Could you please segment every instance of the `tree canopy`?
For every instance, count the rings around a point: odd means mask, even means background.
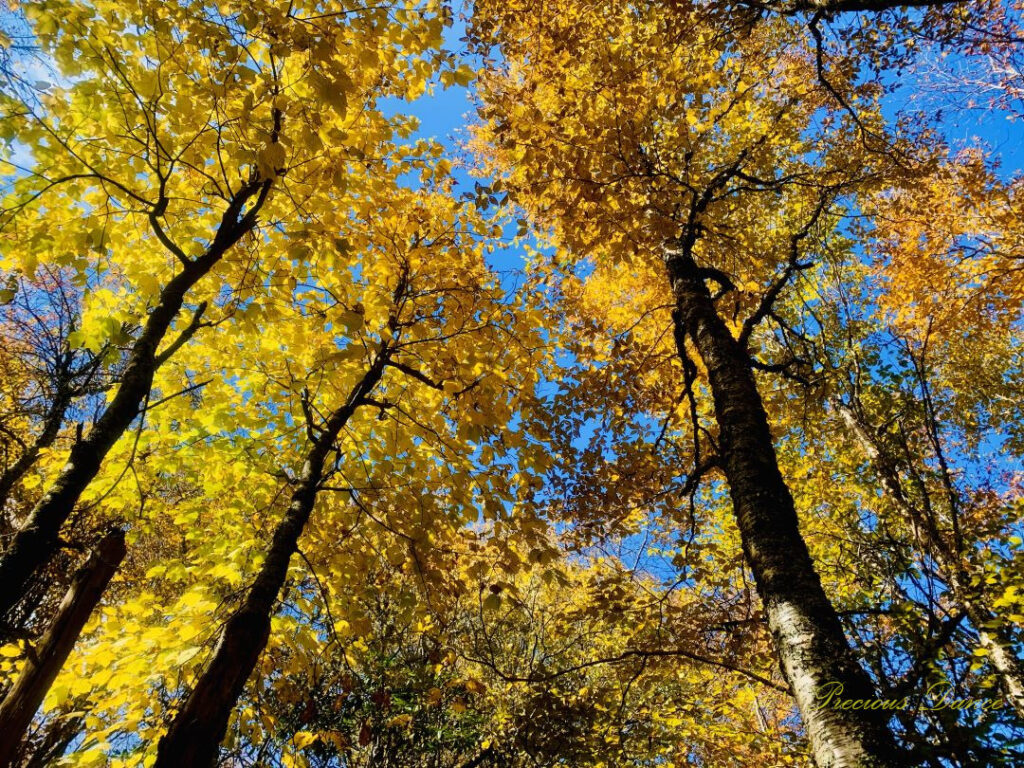
[[[419,0],[280,0],[39,0],[0,10],[0,766],[554,767],[559,766],[1015,766],[1024,758],[1024,246],[1020,104],[1024,9],[1017,0],[787,1]],[[461,105],[451,136],[423,128]]]

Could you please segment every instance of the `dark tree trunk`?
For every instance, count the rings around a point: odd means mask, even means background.
[[[674,318],[681,355],[686,337],[692,341],[707,370],[719,429],[719,462],[726,476],[746,560],[753,573],[783,672],[801,713],[817,766],[824,768],[904,765],[883,711],[846,710],[821,706],[823,693],[841,684],[843,699],[875,700],[875,690],[850,649],[837,615],[823,589],[800,531],[793,499],[780,472],[766,414],[753,375],[749,353],[737,342],[716,310],[703,275],[685,244],[666,251],[666,263],[675,298]]]
[[[15,757],[33,717],[76,642],[84,626],[126,553],[124,532],[116,528],[104,537],[81,570],[77,573],[50,626],[31,653],[18,678],[0,705],[0,766],[8,766]]]
[[[213,655],[158,746],[156,768],[206,768],[215,764],[220,744],[224,737],[230,715],[269,638],[270,627],[278,596],[285,583],[290,559],[297,549],[298,541],[314,507],[325,462],[340,432],[380,380],[389,357],[389,349],[384,345],[374,362],[351,392],[345,404],[334,411],[308,453],[287,511],[275,530],[266,558],[242,605],[227,621]]]
[[[41,740],[31,746],[31,753],[21,757],[18,768],[46,768],[55,764],[58,759],[63,756],[69,745],[80,735],[84,728],[85,717],[82,713],[73,715],[63,715],[57,722],[49,724]]]
[[[58,434],[71,399],[69,394],[62,384],[59,392],[45,416],[42,429],[32,444],[27,446],[21,456],[0,475],[0,510],[4,509],[11,491],[20,480],[34,465],[41,451],[53,444]]]
[[[256,213],[269,191],[269,182],[251,182],[233,199],[210,246],[200,258],[188,262],[162,290],[158,301],[146,321],[142,333],[134,344],[115,396],[88,434],[73,446],[67,463],[34,508],[0,560],[0,619],[24,596],[33,575],[48,562],[57,549],[60,531],[84,490],[97,474],[106,455],[136,417],[150,389],[158,363],[157,350],[182,306],[186,294],[255,223]],[[244,204],[255,195],[259,197],[248,212],[243,213]]]

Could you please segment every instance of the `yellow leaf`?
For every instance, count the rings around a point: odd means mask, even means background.
[[[308,731],[297,731],[293,738],[294,745],[299,749],[304,749],[318,740],[318,735]]]
[[[257,154],[257,167],[261,177],[268,179],[275,179],[284,169],[286,158],[286,151],[282,144],[278,142],[273,142],[264,146]]]

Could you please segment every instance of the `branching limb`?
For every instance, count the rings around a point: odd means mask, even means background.
[[[760,322],[771,313],[780,293],[796,273],[813,267],[813,262],[800,260],[801,245],[817,224],[832,200],[833,190],[827,188],[822,191],[814,211],[803,227],[791,236],[789,257],[787,265],[781,274],[772,283],[762,297],[756,309],[744,322],[737,342],[745,349],[752,333]]]
[[[189,266],[192,262],[178,245],[167,235],[159,221],[160,209],[166,207],[166,199],[161,199],[159,207],[149,212],[148,217],[152,230],[162,245],[169,251],[185,266]]]
[[[147,412],[152,410],[160,405],[180,396],[190,393],[203,387],[212,382],[214,379],[208,379],[194,384],[165,397],[151,404],[147,404],[140,412]]]
[[[188,325],[168,347],[162,352],[157,355],[155,359],[155,368],[158,368],[177,352],[183,345],[189,341],[199,328],[203,326],[202,317],[207,308],[207,304],[204,300],[198,307],[194,313]]]
[[[304,388],[300,395],[300,402],[305,422],[307,438],[314,444],[320,439],[323,431],[317,424],[313,413],[313,409],[311,403],[309,390]]]
[[[435,381],[420,371],[397,360],[390,360],[387,364],[388,367],[394,368],[430,387],[436,390],[443,391],[445,387],[440,382]]]

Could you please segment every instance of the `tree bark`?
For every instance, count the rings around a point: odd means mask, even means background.
[[[954,598],[960,603],[979,634],[979,647],[988,652],[986,658],[990,661],[998,676],[1005,695],[1021,721],[1024,722],[1024,667],[1011,642],[1001,620],[981,602],[963,594],[967,591],[962,587],[957,591],[957,584],[953,581]]]
[[[842,418],[847,428],[866,455],[884,491],[890,500],[911,525],[913,533],[933,557],[950,589],[954,602],[959,605],[979,634],[978,646],[987,652],[986,656],[995,670],[1008,701],[1015,710],[1019,718],[1024,722],[1024,667],[1014,648],[1008,632],[996,614],[971,587],[971,579],[954,548],[947,545],[931,516],[923,513],[919,505],[913,502],[904,491],[897,463],[879,440],[875,436],[865,417],[853,407],[835,399],[831,402]]]
[[[224,737],[230,715],[269,638],[271,622],[278,596],[286,580],[289,562],[297,547],[299,538],[313,510],[325,462],[340,432],[380,380],[391,353],[385,342],[371,366],[350,393],[344,405],[334,411],[308,453],[285,515],[275,529],[266,559],[240,607],[226,623],[212,657],[165,734],[158,744],[156,768],[204,768],[215,765],[220,743]]]
[[[115,529],[104,536],[86,563],[76,575],[50,626],[30,655],[18,678],[0,705],[0,766],[7,766],[11,764],[39,706],[70,653],[84,626],[126,553],[124,530]]]
[[[799,528],[793,499],[780,471],[764,407],[754,380],[749,352],[737,342],[717,312],[702,273],[692,258],[692,241],[666,249],[665,260],[675,299],[674,320],[680,355],[685,355],[685,338],[691,339],[707,370],[719,429],[718,457],[727,480],[745,556],[756,582],[783,672],[799,708],[815,760],[820,768],[905,765],[883,710],[843,709],[822,705],[824,692],[842,685],[842,699],[875,700],[876,691],[849,646],[838,617],[824,591]]]
[[[27,755],[22,755],[18,764],[18,768],[46,768],[55,764],[64,754],[69,745],[83,732],[85,721],[85,715],[80,713],[72,715],[63,715],[55,722],[49,724],[40,741],[31,745],[31,752]],[[70,711],[77,711],[73,702]]]
[[[19,481],[34,465],[42,450],[52,445],[58,435],[66,412],[71,400],[70,394],[62,382],[60,386],[61,391],[56,396],[44,419],[42,429],[32,444],[27,446],[21,456],[0,474],[0,511],[5,508],[9,495]]]
[[[157,350],[182,306],[186,294],[255,223],[256,214],[269,192],[270,182],[253,181],[244,187],[231,202],[207,251],[199,258],[189,261],[162,290],[157,303],[147,318],[142,333],[134,344],[115,396],[86,436],[74,444],[67,463],[36,505],[0,560],[0,584],[5,585],[0,595],[0,619],[25,595],[33,575],[50,560],[58,545],[60,530],[83,492],[98,472],[105,456],[138,415],[140,407],[150,390],[157,365]],[[248,211],[243,214],[244,205],[254,196],[258,198]]]

